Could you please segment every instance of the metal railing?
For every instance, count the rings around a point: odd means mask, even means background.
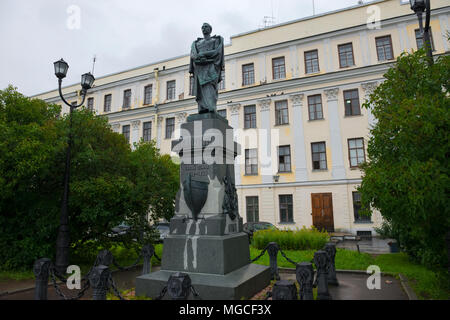
[[[44,258],[40,259],[35,262],[33,270],[36,278],[34,300],[47,300],[48,296],[48,290],[49,278],[51,278],[51,283],[54,288],[57,295],[64,300],[77,300],[82,298],[86,293],[89,288],[92,288],[92,296],[93,300],[106,300],[108,291],[110,291],[121,300],[124,300],[114,281],[110,268],[111,263],[120,271],[127,271],[137,266],[142,259],[143,263],[142,275],[150,273],[151,265],[151,258],[154,256],[159,262],[161,259],[156,253],[153,245],[149,244],[143,247],[137,259],[132,265],[125,267],[121,266],[116,260],[113,255],[109,250],[103,250],[99,252],[94,262],[93,266],[85,276],[79,281],[82,285],[80,290],[76,295],[71,297],[65,294],[62,290],[61,284],[67,284],[68,279],[61,274],[50,259]],[[58,278],[61,283],[57,283]]]

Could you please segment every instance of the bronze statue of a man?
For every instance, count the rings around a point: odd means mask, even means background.
[[[200,113],[216,112],[218,95],[218,85],[221,80],[221,71],[224,70],[224,42],[222,36],[211,36],[212,28],[208,23],[204,23],[202,27],[204,38],[199,38],[193,42],[191,50],[190,70],[189,71],[193,76],[193,95],[195,95]]]

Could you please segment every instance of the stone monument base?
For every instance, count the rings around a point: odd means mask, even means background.
[[[224,275],[193,273],[186,272],[191,279],[192,285],[202,300],[234,300],[249,299],[265,288],[270,284],[270,268],[265,266],[250,264]],[[169,277],[177,271],[171,271],[164,270],[141,276],[136,278],[136,296],[145,296],[151,298],[155,298],[159,296],[162,290],[167,284]],[[192,293],[189,297],[190,301],[194,299]],[[163,299],[169,299],[168,293]]]

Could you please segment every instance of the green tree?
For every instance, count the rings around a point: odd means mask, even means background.
[[[123,136],[112,131],[106,118],[96,116],[84,108],[73,113],[73,129],[74,145],[72,152],[69,209],[69,224],[72,247],[75,251],[89,242],[96,250],[99,246],[109,248],[113,243],[137,248],[142,242],[151,240],[152,234],[147,218],[155,221],[161,218],[170,219],[174,212],[174,201],[178,186],[178,166],[172,163],[168,156],[161,156],[153,143],[147,144],[139,143],[133,151]],[[60,117],[60,106],[47,104],[43,101],[24,97],[11,86],[0,92],[0,248],[0,268],[28,268],[35,259],[43,257],[54,258],[55,246],[63,187],[63,179],[66,147],[68,142],[69,116]],[[111,229],[124,221],[132,227],[131,232],[125,237],[111,237]]]
[[[386,80],[378,87],[365,104],[371,111],[378,121],[372,129],[368,149],[368,162],[362,167],[364,174],[360,189],[363,206],[379,210],[394,237],[398,240],[403,250],[416,260],[426,265],[445,265],[447,261],[446,254],[445,237],[450,225],[450,214],[448,202],[449,186],[448,172],[449,142],[449,114],[450,56],[441,56],[432,67],[428,65],[425,52],[421,50],[412,54],[404,54],[398,58],[397,63],[384,76]]]

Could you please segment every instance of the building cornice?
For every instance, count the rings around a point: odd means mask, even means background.
[[[362,179],[339,179],[337,180],[332,180],[310,181],[300,182],[278,183],[257,184],[249,185],[237,185],[236,188],[239,189],[248,189],[271,188],[294,187],[317,186],[343,185],[356,184],[360,184],[362,181]]]
[[[367,24],[363,24],[320,34],[317,34],[309,37],[282,42],[226,55],[225,62],[238,58],[268,52],[273,50],[284,49],[290,46],[304,44],[329,38],[333,38],[351,33],[363,31],[367,31]],[[154,78],[154,72],[153,72],[116,81],[101,85],[90,90],[91,93],[107,89],[112,87],[124,85],[135,82],[149,80]],[[417,17],[412,14],[395,17],[379,21],[382,25],[387,26],[395,25],[399,23],[408,22],[416,22]],[[190,55],[184,55],[173,58],[157,62],[104,76],[98,79],[103,79],[131,71],[135,71],[141,69],[154,65],[155,66],[163,63],[187,57]],[[185,64],[179,66],[159,71],[160,76],[188,70],[189,65]],[[433,9],[431,13],[433,17],[450,11],[450,6]],[[46,92],[31,96],[33,98],[54,92],[57,96],[57,90],[51,90]],[[55,102],[61,100],[56,96],[45,100],[49,102]],[[77,85],[76,83],[63,87],[63,91]],[[309,18],[315,18],[316,16]]]

